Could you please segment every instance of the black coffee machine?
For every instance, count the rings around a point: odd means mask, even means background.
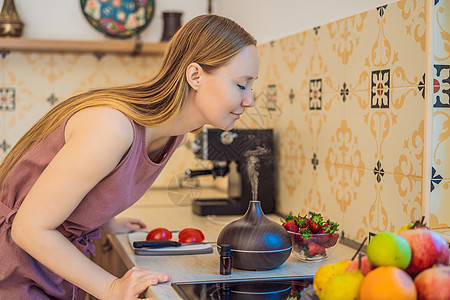
[[[197,158],[212,161],[213,169],[199,170],[186,170],[186,176],[191,177],[206,175],[216,176],[228,176],[228,198],[218,199],[194,199],[192,205],[193,212],[198,215],[241,215],[245,213],[253,196],[251,179],[248,174],[247,169],[249,163],[257,160],[257,174],[256,179],[257,191],[257,197],[265,214],[275,212],[275,187],[274,183],[275,161],[273,145],[273,131],[269,129],[236,129],[229,131],[225,131],[218,129],[205,128],[197,134],[196,139],[192,146],[193,151]]]

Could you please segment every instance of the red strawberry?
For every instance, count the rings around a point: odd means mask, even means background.
[[[322,226],[323,229],[324,227],[324,231],[328,233],[334,233],[338,230],[339,224],[331,221],[328,219]]]
[[[302,217],[303,216],[298,215],[298,217],[296,217],[296,222],[299,226],[301,228],[306,228],[308,225],[307,219],[306,215]]]
[[[336,244],[339,237],[339,233],[336,233],[332,234],[328,234],[329,237],[327,241],[325,241],[322,245],[326,248],[328,248],[334,246]]]
[[[299,234],[297,236],[297,242],[302,245],[306,245],[314,239],[311,237],[311,233],[309,229],[310,228],[302,228],[299,230]]]
[[[306,252],[306,253],[311,256],[315,256],[319,254],[324,255],[325,253],[325,248],[313,242],[311,242],[308,244],[308,248]]]
[[[325,229],[327,228],[322,227],[314,234],[324,234],[325,233]]]
[[[320,245],[325,246],[325,244],[329,239],[329,234],[325,232],[324,228],[321,228],[317,233],[316,231],[314,238],[314,242]]]
[[[321,214],[311,213],[311,217],[307,222],[310,229],[312,233],[316,233],[321,229],[323,221],[323,216],[322,218]]]
[[[298,232],[299,228],[299,227],[294,220],[290,220],[283,224],[283,226],[287,231],[296,232],[294,233]]]

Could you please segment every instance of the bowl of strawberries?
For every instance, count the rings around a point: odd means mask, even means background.
[[[341,236],[339,230],[338,231],[339,224],[328,219],[325,221],[322,215],[319,213],[310,212],[308,215],[302,216],[300,214],[296,216],[290,215],[283,219],[281,219],[282,225],[287,231],[291,238],[293,249],[292,247],[292,252],[297,259],[304,262],[324,261],[333,252]]]

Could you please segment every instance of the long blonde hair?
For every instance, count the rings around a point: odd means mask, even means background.
[[[154,127],[170,121],[182,108],[189,91],[189,86],[186,80],[185,72],[188,65],[193,62],[198,63],[205,71],[210,73],[224,65],[234,56],[245,47],[251,45],[256,45],[256,40],[240,26],[232,20],[221,16],[208,14],[196,17],[185,24],[175,35],[171,40],[164,55],[160,69],[150,80],[141,83],[111,88],[93,90],[70,98],[57,105],[41,118],[17,143],[11,150],[0,165],[0,182],[3,182],[11,170],[23,156],[30,149],[72,115],[82,109],[95,106],[107,106],[115,108],[127,115],[138,124],[148,127]]]

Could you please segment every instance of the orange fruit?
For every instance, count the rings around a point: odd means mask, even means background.
[[[368,273],[361,284],[360,293],[360,300],[386,300],[390,299],[401,300],[417,300],[417,292],[413,280],[405,271],[393,266],[381,266]]]

